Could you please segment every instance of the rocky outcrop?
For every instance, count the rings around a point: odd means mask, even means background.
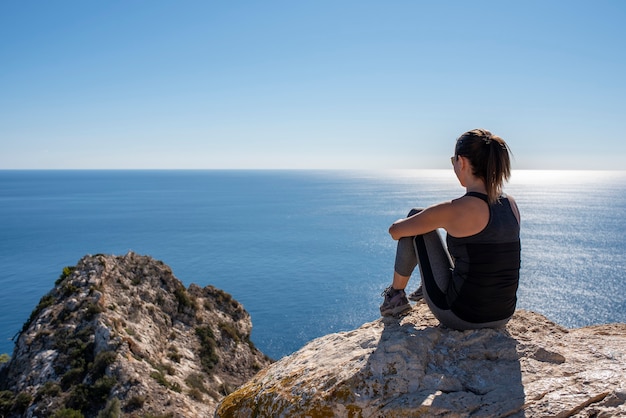
[[[437,417],[585,417],[590,416],[605,417],[626,416],[626,323],[567,330],[534,313],[518,311],[505,329],[460,332],[440,327],[424,304],[419,304],[403,319],[379,319],[352,331],[333,334],[316,339],[297,352],[269,366],[221,402],[216,413],[217,417]]]
[[[419,304],[402,319],[379,319],[352,331],[333,334],[313,340],[297,352],[273,364],[250,343],[251,322],[247,311],[227,294],[213,287],[183,286],[166,265],[151,258],[131,253],[124,256],[86,256],[74,267],[66,267],[52,290],[43,297],[22,330],[9,363],[0,364],[0,417],[208,417],[415,417],[511,417],[626,416],[626,324],[614,324],[567,330],[532,312],[518,311],[505,329],[458,332],[440,327],[424,304]]]
[[[251,320],[244,308],[226,293],[211,286],[201,288],[195,285],[185,288],[166,265],[149,257],[130,253],[124,256],[86,256],[74,267],[66,267],[53,290],[43,297],[22,330],[10,361],[0,368],[0,416],[9,417],[85,416],[174,417],[200,417],[213,415],[218,401],[271,362],[250,342]]]

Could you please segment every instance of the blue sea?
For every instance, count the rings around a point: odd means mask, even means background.
[[[387,227],[414,207],[423,207],[464,194],[451,170],[355,171],[303,171],[297,170],[227,171],[0,171],[0,353],[12,353],[14,337],[42,296],[52,288],[64,266],[73,265],[86,254],[104,253],[121,255],[131,251],[164,261],[184,284],[213,285],[233,295],[250,312],[253,323],[252,341],[266,354],[276,359],[291,353],[318,336],[354,328],[379,317],[380,293],[391,281],[396,243],[388,236]],[[537,311],[568,328],[626,320],[626,172],[598,171],[517,171],[505,190],[517,199],[522,215],[522,265],[518,307]],[[409,284],[410,291],[420,283],[418,275]]]

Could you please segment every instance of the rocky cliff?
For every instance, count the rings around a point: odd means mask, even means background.
[[[221,402],[215,416],[224,418],[235,417],[477,417],[607,417],[626,416],[626,323],[567,330],[534,313],[518,311],[505,329],[458,332],[440,327],[424,304],[419,304],[403,319],[379,319],[352,331],[333,334],[314,340],[295,353],[269,366]]]
[[[96,417],[203,417],[213,415],[218,401],[271,362],[250,342],[251,320],[244,308],[226,293],[211,286],[201,288],[195,285],[185,288],[166,265],[149,257],[129,253],[121,257],[100,255],[84,257],[75,267],[66,267],[52,290],[43,297],[22,330],[10,361],[0,367],[0,417]]]
[[[23,327],[10,361],[0,366],[0,417],[211,417],[417,417],[541,417],[550,416],[605,417],[626,416],[626,323],[567,330],[532,312],[518,311],[505,329],[458,332],[440,327],[424,304],[419,304],[402,319],[379,319],[352,331],[333,334],[312,341],[297,352],[273,364],[250,343],[251,322],[247,311],[227,294],[213,287],[183,286],[166,265],[151,258],[130,253],[124,256],[86,256],[74,267],[66,267],[52,290],[44,296]]]

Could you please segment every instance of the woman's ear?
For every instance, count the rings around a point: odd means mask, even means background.
[[[457,163],[458,174],[463,178],[471,178],[473,175],[473,169],[471,164],[468,158],[467,157],[459,156],[459,160]]]
[[[467,168],[469,164],[469,162],[467,158],[459,155],[458,158],[458,162],[459,168],[461,171]]]

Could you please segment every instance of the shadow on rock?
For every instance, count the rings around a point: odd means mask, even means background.
[[[363,418],[433,416],[450,417],[481,416],[487,417],[524,416],[524,393],[516,340],[505,330],[485,330],[458,332],[440,327],[425,305],[418,305],[406,316],[400,319],[381,319],[365,324],[356,330],[332,334],[313,340],[297,352],[280,360],[262,371],[253,379],[224,399],[218,408],[216,416],[221,418],[266,417],[358,417]]]
[[[426,319],[415,321],[415,313],[401,320],[390,318],[383,321],[384,327],[376,349],[370,355],[366,365],[360,372],[361,382],[356,385],[356,396],[373,399],[369,416],[415,416],[421,414],[432,416],[490,416],[497,417],[508,416],[523,417],[525,398],[519,356],[516,347],[518,343],[505,329],[497,330],[487,329],[461,332],[448,329]],[[424,308],[418,310],[424,314]]]

